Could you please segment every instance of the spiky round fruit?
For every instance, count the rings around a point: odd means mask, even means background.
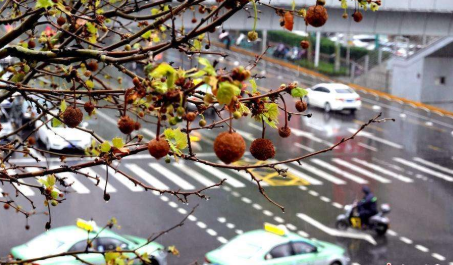
[[[36,47],[36,44],[34,40],[30,39],[28,42],[28,48],[31,49],[32,49]]]
[[[195,120],[196,116],[197,116],[195,112],[188,112],[185,117],[187,121],[191,122]]]
[[[252,42],[258,39],[258,33],[255,31],[249,31],[247,35],[248,36],[248,40]]]
[[[86,101],[88,102],[85,102],[84,106],[84,110],[90,115],[91,115],[95,108],[94,104],[90,101]]]
[[[10,208],[10,205],[5,203],[3,206],[4,209],[7,210]]]
[[[28,138],[28,144],[31,145],[35,145],[36,144],[36,140],[35,137],[31,136]]]
[[[302,112],[306,111],[307,109],[307,103],[303,101],[299,100],[301,101],[297,101],[295,105],[295,106],[297,110],[297,111]]]
[[[279,134],[282,138],[286,138],[290,136],[291,134],[291,129],[288,127],[282,127],[280,128],[279,129]]]
[[[316,3],[316,5],[319,5],[324,6],[326,4],[326,0],[317,0]]]
[[[361,12],[357,11],[355,11],[352,16],[355,22],[359,23],[363,20],[363,16]]]
[[[258,138],[253,141],[250,147],[250,151],[251,153],[256,159],[264,161],[268,159],[273,158],[275,155],[275,151],[273,143],[268,139],[260,138]]]
[[[229,164],[233,162],[237,161],[244,155],[246,148],[246,144],[242,136],[237,133],[223,132],[218,135],[214,142],[214,150],[217,156],[220,160],[226,164]]]
[[[151,140],[148,144],[148,150],[151,156],[152,156],[157,159],[159,159],[165,156],[169,153],[170,149],[170,147],[168,143],[165,139],[161,138],[157,139],[155,139]]]
[[[207,123],[206,120],[203,119],[199,121],[199,126],[202,127],[206,126]]]
[[[141,126],[142,125],[138,122],[135,122],[134,129],[136,130],[140,130]]]
[[[310,45],[309,41],[305,40],[304,40],[300,42],[300,45],[302,49],[308,49]]]
[[[233,118],[236,119],[238,119],[242,117],[242,115],[239,111],[235,111],[233,114]]]
[[[68,107],[67,107],[63,114],[63,120],[66,125],[70,128],[74,128],[78,126],[82,121],[83,119],[83,115],[82,111],[78,108],[75,108],[71,106],[70,106]]]
[[[66,23],[66,19],[62,16],[60,16],[57,20],[57,24],[60,26],[62,26]]]
[[[91,61],[86,64],[86,68],[90,71],[94,72],[95,71],[98,69],[98,63],[95,61]]]
[[[327,21],[328,19],[328,15],[327,11],[325,7],[321,5],[317,5],[315,6],[310,6],[307,11],[306,17],[305,18],[307,23],[314,27],[320,27],[324,25]]]
[[[118,125],[119,130],[123,133],[128,135],[129,134],[133,132],[135,128],[135,122],[128,116],[122,116],[118,121],[117,125]]]

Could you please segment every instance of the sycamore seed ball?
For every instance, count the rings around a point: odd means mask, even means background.
[[[129,134],[133,132],[135,128],[135,122],[128,116],[122,116],[118,121],[117,125],[118,125],[119,130],[123,133],[128,135]]]
[[[168,143],[165,139],[161,138],[157,139],[155,139],[151,140],[148,144],[148,150],[151,156],[152,156],[157,159],[159,159],[165,156],[169,153],[170,149],[170,147]]]
[[[273,143],[268,139],[260,138],[258,138],[253,141],[250,147],[250,151],[251,153],[256,159],[264,161],[274,157],[275,155],[275,151]]]
[[[291,134],[291,129],[288,127],[282,127],[280,128],[279,129],[279,134],[282,138],[286,138],[290,136]]]
[[[299,100],[301,101],[297,101],[295,106],[297,110],[297,111],[302,112],[306,111],[307,109],[307,103],[303,101]]]
[[[223,132],[218,135],[214,142],[214,150],[217,156],[220,160],[226,164],[229,164],[233,162],[237,161],[244,155],[246,148],[246,144],[242,136],[237,133]]]
[[[328,19],[328,15],[327,11],[325,7],[321,5],[317,5],[315,6],[310,6],[307,11],[307,14],[305,18],[307,23],[314,27],[320,27],[324,25],[327,21]]]
[[[71,106],[68,106],[63,114],[63,117],[62,117],[65,124],[70,128],[74,128],[78,126],[82,121],[83,119],[83,115],[82,111],[78,108],[75,108]]]

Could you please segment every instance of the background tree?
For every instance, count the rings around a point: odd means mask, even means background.
[[[51,229],[51,209],[69,200],[64,192],[71,184],[64,178],[58,177],[56,173],[71,172],[81,177],[94,177],[83,173],[81,169],[101,165],[122,175],[130,181],[146,190],[174,195],[180,202],[187,202],[190,196],[207,198],[203,191],[223,184],[224,180],[212,186],[194,191],[163,190],[144,184],[115,167],[111,162],[143,152],[157,159],[187,160],[215,167],[247,172],[256,183],[260,193],[279,208],[285,209],[266,195],[265,191],[250,169],[265,167],[284,175],[286,170],[275,165],[298,161],[328,151],[351,139],[369,124],[387,120],[374,117],[354,134],[323,150],[286,160],[257,165],[249,164],[241,165],[231,164],[241,159],[247,148],[241,135],[234,130],[235,120],[249,116],[262,125],[262,137],[251,143],[250,152],[256,159],[265,161],[275,156],[274,144],[265,137],[266,128],[277,129],[281,137],[287,137],[292,133],[286,122],[294,115],[311,116],[304,113],[307,107],[302,98],[308,93],[294,83],[284,84],[265,94],[258,92],[252,71],[264,54],[258,55],[252,63],[229,70],[217,69],[217,61],[210,62],[201,55],[209,54],[224,58],[227,54],[210,51],[211,45],[209,35],[241,9],[251,14],[253,28],[248,34],[249,41],[254,41],[259,37],[255,30],[259,17],[259,8],[272,8],[281,18],[280,25],[287,30],[292,30],[295,19],[304,19],[307,26],[320,27],[326,23],[328,16],[324,0],[313,0],[313,6],[300,8],[295,0],[291,9],[278,8],[268,1],[252,0],[218,0],[214,3],[203,0],[159,0],[153,1],[131,0],[6,0],[1,3],[1,25],[9,25],[9,31],[0,37],[0,59],[9,58],[8,64],[0,74],[3,78],[0,82],[0,103],[20,94],[38,113],[29,123],[18,126],[0,140],[7,140],[10,136],[18,134],[38,120],[44,121],[31,131],[0,146],[2,152],[0,178],[2,185],[10,185],[16,190],[15,194],[5,194],[0,201],[5,209],[13,208],[28,219],[40,211],[45,211],[49,218],[44,229]],[[51,128],[66,126],[91,134],[93,142],[84,155],[60,153],[38,148],[33,135],[42,125]],[[117,138],[104,139],[94,131],[80,126],[85,117],[96,116],[96,110],[113,109],[118,113]],[[218,135],[212,147],[222,164],[198,158],[192,148],[190,133],[207,129],[217,129]],[[174,68],[169,62],[157,63],[155,57],[172,49],[186,55],[198,57],[198,67],[188,69]],[[351,0],[354,7],[353,19],[358,23],[363,19],[359,9],[371,8],[374,12],[381,4],[379,0]],[[44,209],[20,191],[20,184],[38,190],[44,199]],[[61,157],[61,167],[50,168],[30,151]],[[142,123],[156,123],[156,138],[144,143],[140,130]],[[16,165],[10,161],[14,154],[31,157],[37,161],[28,165]],[[193,18],[189,26],[175,26],[185,13],[197,13],[201,19]],[[288,95],[300,99],[295,106],[297,113],[288,111],[285,99]],[[217,120],[209,124],[202,114],[210,110],[216,112]],[[83,157],[88,159],[71,165],[65,164],[66,157]],[[124,65],[133,62],[143,67],[140,73],[129,70]],[[107,263],[128,257],[105,255]],[[17,205],[16,197],[25,197],[30,205]],[[278,127],[279,111],[284,111],[284,126]],[[36,184],[20,183],[20,179],[36,178]],[[196,89],[206,84],[212,89],[205,93]],[[195,104],[198,111],[188,111],[187,103]],[[341,0],[346,19],[348,1]],[[117,250],[116,253],[136,253],[135,250]],[[105,188],[103,200],[109,201],[110,197]],[[147,259],[137,253],[136,258],[146,263]],[[308,48],[309,42],[302,40],[301,47]],[[105,227],[111,229],[116,221],[110,221]],[[114,79],[123,74],[130,80]],[[117,85],[110,85],[105,81],[113,79]],[[242,94],[243,83],[249,85]],[[30,261],[8,261],[22,264]],[[77,257],[77,253],[61,253]],[[127,89],[121,84],[132,84]]]

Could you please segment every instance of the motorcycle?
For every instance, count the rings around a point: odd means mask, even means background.
[[[385,216],[391,211],[390,205],[386,204],[382,204],[379,212],[375,215],[370,218],[368,224],[365,226],[362,225],[361,220],[359,216],[356,203],[345,206],[345,213],[338,216],[336,223],[336,228],[340,230],[345,230],[349,228],[360,230],[370,230],[375,231],[377,235],[381,236],[385,235],[389,227],[390,222],[389,218]]]

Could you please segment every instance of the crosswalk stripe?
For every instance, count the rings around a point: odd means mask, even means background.
[[[134,192],[139,192],[144,191],[144,188],[138,185],[136,185],[130,180],[121,174],[122,173],[115,172],[115,170],[111,168],[109,168],[108,172],[110,176],[114,178],[129,189],[130,190]],[[105,167],[103,167],[101,168],[105,171],[106,170]]]
[[[181,188],[187,190],[191,190],[195,189],[195,187],[184,179],[179,176],[171,171],[167,168],[163,166],[158,163],[149,163],[148,165],[152,168],[156,170],[157,172],[161,173],[161,175],[165,177]]]
[[[435,171],[431,169],[406,160],[401,158],[395,157],[393,160],[400,163],[418,170],[428,174],[432,175],[450,182],[453,182],[453,177],[451,177],[442,173]]]
[[[135,164],[127,164],[126,167],[130,170],[136,175],[142,178],[143,179],[153,187],[159,189],[167,190],[170,188],[169,187],[159,180],[149,173],[142,169],[142,168]]]
[[[366,184],[369,182],[368,181],[364,179],[345,171],[339,168],[319,159],[311,159],[310,161],[322,167],[338,174],[345,178],[349,179],[359,184]]]
[[[302,165],[300,166],[302,170],[304,169],[311,172],[312,173],[333,183],[339,185],[343,185],[347,183],[341,179],[338,178],[321,170],[317,168],[312,166],[305,162],[302,162]],[[294,165],[299,166],[296,162],[293,162]]]
[[[106,180],[90,168],[84,168],[78,171],[89,175],[95,177],[97,176],[99,179],[99,184],[97,185],[100,189],[104,190],[106,182]],[[107,188],[106,192],[109,193],[113,193],[117,191],[110,183],[107,183]],[[92,178],[88,178],[94,183],[97,184],[97,180]]]
[[[380,172],[407,183],[412,183],[413,181],[411,178],[404,176],[400,174],[397,174],[386,169],[377,165],[367,162],[367,161],[356,158],[351,159],[355,162]]]
[[[187,175],[192,177],[197,181],[207,187],[210,186],[217,184],[213,182],[198,172],[186,165],[181,161],[177,163],[173,163],[173,166],[177,168],[186,173],[187,173]],[[218,187],[213,187],[216,188]]]
[[[288,171],[297,177],[304,180],[308,181],[310,184],[311,185],[321,185],[324,183],[320,181],[301,172],[297,170],[292,167],[290,167],[292,168]]]
[[[236,188],[240,188],[245,187],[245,184],[237,180],[231,176],[221,171],[216,168],[200,163],[195,163],[195,165],[196,165],[207,172],[212,174],[214,176],[219,179],[227,179],[226,183]]]
[[[71,184],[72,182],[71,188],[76,192],[82,194],[86,194],[90,193],[90,190],[85,186],[71,173],[66,172],[64,173],[60,173],[56,175],[60,177],[65,177],[68,184]]]
[[[235,170],[231,170],[234,174],[240,176],[240,177],[245,179],[247,182],[251,182],[256,183],[256,182],[252,180],[251,176],[246,172],[242,170],[240,171]],[[269,186],[268,182],[262,181],[260,183],[261,186]],[[218,163],[221,163],[220,159],[219,161],[218,159]],[[246,161],[248,161],[248,159],[243,159]]]
[[[357,166],[351,163],[341,159],[337,158],[333,158],[332,161],[338,164],[349,168],[350,169],[359,173],[373,179],[382,183],[390,183],[391,181],[374,173]]]
[[[453,170],[437,164],[431,162],[418,157],[415,157],[413,160],[417,162],[421,163],[434,168],[438,170],[442,171],[446,173],[451,174],[453,175]]]
[[[19,183],[15,183],[14,186],[16,186],[18,190],[24,194],[26,196],[34,196],[35,194],[35,193],[32,188],[31,188],[27,186],[19,184],[22,183],[26,183],[21,179],[18,180]],[[9,175],[13,175],[16,174],[16,171],[11,169],[7,170],[7,171]]]
[[[299,143],[295,143],[295,146],[302,149],[307,151],[310,152],[315,152],[315,149],[312,148],[301,144]]]

